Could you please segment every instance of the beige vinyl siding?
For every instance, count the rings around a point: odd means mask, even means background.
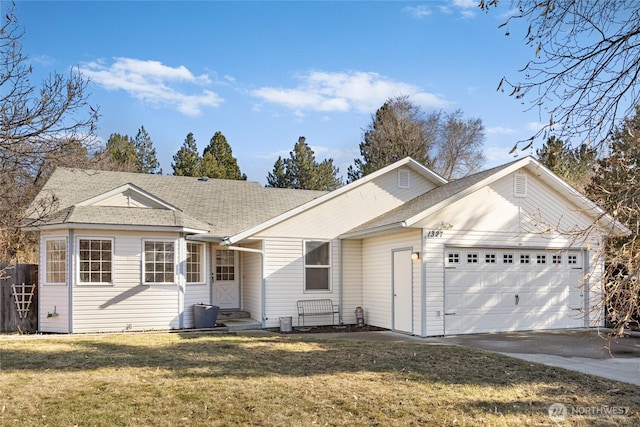
[[[141,276],[143,243],[143,239],[175,240],[178,256],[184,256],[184,252],[179,250],[177,234],[163,233],[119,232],[113,233],[90,231],[76,231],[75,242],[80,238],[96,237],[101,238],[113,238],[113,285],[73,285],[73,332],[98,332],[136,330],[173,329],[179,327],[180,303],[178,284],[168,285],[143,285]],[[75,280],[77,280],[77,256],[74,260]]]
[[[279,318],[285,316],[292,316],[293,326],[298,326],[298,321],[296,301],[304,299],[331,299],[335,305],[339,304],[339,240],[334,240],[331,244],[331,254],[332,264],[331,291],[321,291],[305,292],[304,278],[303,239],[265,239],[264,246],[266,255],[265,266],[266,307],[266,327],[275,327],[279,325]],[[305,325],[326,325],[332,322],[331,316],[305,318]]]
[[[241,269],[242,273],[241,282],[241,293],[242,309],[249,312],[252,319],[262,321],[262,255],[257,253],[241,252]],[[243,245],[252,249],[262,249],[261,243],[249,245]]]
[[[38,329],[40,332],[61,333],[69,333],[69,294],[68,259],[67,262],[67,284],[45,284],[46,280],[46,254],[45,239],[63,239],[67,240],[67,258],[69,249],[67,234],[53,233],[42,231],[39,243],[39,276],[38,281],[39,285],[38,290]],[[52,313],[55,311],[59,316],[51,317],[47,317],[48,313]]]
[[[411,170],[411,185],[409,189],[398,189],[397,171],[393,170],[388,173],[358,187],[299,214],[258,234],[258,237],[287,237],[308,238],[312,236],[316,238],[331,239],[404,203],[433,188],[433,184],[415,172]]]
[[[356,324],[355,311],[356,307],[363,306],[363,288],[362,276],[363,272],[362,265],[362,240],[346,240],[342,241],[342,256],[343,268],[342,277],[343,295],[343,322],[346,324]]]
[[[401,232],[365,239],[362,243],[362,273],[363,307],[365,311],[365,320],[367,324],[391,329],[393,325],[392,312],[393,303],[392,288],[393,283],[392,272],[392,250],[409,248],[414,252],[420,252],[421,246],[421,230],[408,230]],[[412,317],[413,333],[419,335],[421,330],[421,271],[420,262],[412,262],[413,289],[412,304]]]
[[[186,328],[191,328],[194,326],[193,309],[193,305],[198,304],[211,304],[210,265],[210,248],[208,244],[203,244],[204,249],[202,267],[204,270],[204,277],[205,283],[201,284],[194,284],[186,283],[185,287],[184,304],[183,327]],[[186,251],[186,242],[184,242],[184,246]]]

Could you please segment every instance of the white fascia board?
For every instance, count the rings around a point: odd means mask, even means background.
[[[394,231],[403,228],[407,228],[407,223],[403,221],[376,227],[348,233],[345,233],[337,237],[340,239],[348,239],[361,238],[386,232]]]
[[[442,177],[410,157],[407,157],[378,170],[366,176],[319,197],[282,214],[233,236],[229,236],[224,240],[229,244],[233,244],[268,228],[307,210],[312,208],[375,179],[380,176],[400,167],[407,166],[426,177],[438,185],[446,184],[448,181]]]
[[[556,175],[538,161],[531,156],[527,156],[519,161],[515,162],[510,166],[459,192],[415,216],[409,218],[405,221],[407,226],[411,226],[448,205],[520,169],[525,168],[530,172],[534,174],[539,171],[543,173],[542,181],[550,186],[568,199],[574,198],[574,204],[579,205],[581,202],[587,209],[593,211],[589,215],[597,221],[600,227],[606,230],[610,230],[614,235],[627,235],[631,233],[629,229],[617,221],[596,204]],[[575,199],[580,202],[576,203]]]
[[[180,209],[160,199],[154,195],[145,191],[130,183],[127,183],[111,190],[83,201],[76,204],[76,206],[90,206],[94,204],[127,191],[131,191],[140,195],[164,207],[169,210],[175,211],[179,211]]]
[[[526,162],[528,157],[514,163],[508,167],[499,171],[498,172],[471,186],[466,188],[424,211],[412,217],[408,218],[405,222],[408,226],[411,226],[432,214],[456,201],[461,199],[481,188],[523,167]]]
[[[108,224],[79,223],[64,223],[62,224],[46,225],[35,227],[29,227],[28,230],[31,231],[66,230],[75,229],[106,230],[115,232],[122,231],[146,231],[179,232],[194,234],[199,234],[206,233],[206,230],[195,229],[176,226],[175,227],[167,226],[126,225]]]

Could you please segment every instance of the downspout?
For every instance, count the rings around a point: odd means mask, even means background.
[[[75,280],[74,271],[75,260],[76,260],[74,240],[74,232],[72,228],[69,231],[68,243],[69,247],[68,254],[68,276],[69,280],[68,299],[68,305],[67,309],[68,317],[68,333],[73,333],[73,288]]]
[[[339,250],[340,248],[340,253],[339,262],[340,266],[339,277],[339,305],[338,303],[339,311],[339,325],[343,325],[343,264],[344,266],[343,259],[344,255],[343,254],[343,239],[340,239]]]
[[[426,270],[425,247],[425,232],[424,228],[421,228],[421,243],[420,250],[421,272],[421,336],[426,338],[427,332],[427,308],[426,297],[427,287]]]
[[[186,253],[186,241],[184,233],[180,233],[178,243],[178,267],[179,275],[177,283],[178,289],[178,322],[179,320],[178,329],[184,329],[184,312],[185,308],[184,305],[186,289],[186,271],[185,267]]]

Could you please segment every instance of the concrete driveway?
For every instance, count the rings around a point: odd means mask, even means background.
[[[525,360],[568,369],[640,386],[640,336],[636,335],[609,341],[593,329],[581,329],[579,330],[542,331],[465,335],[437,338],[438,342],[454,345],[460,345],[500,353]]]
[[[540,331],[485,334],[463,335],[444,337],[420,338],[390,331],[343,333],[331,333],[313,334],[314,339],[352,339],[387,342],[415,342],[427,344],[443,344],[470,347],[495,352],[530,361],[580,372],[640,386],[640,334],[619,339],[609,342],[594,329],[578,329],[574,330]]]

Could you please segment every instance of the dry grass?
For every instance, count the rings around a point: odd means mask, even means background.
[[[571,408],[590,407],[627,407],[630,412],[626,416],[605,417],[569,415],[568,425],[640,425],[640,388],[474,350],[416,343],[387,343],[344,340],[317,340],[312,336],[229,336],[198,334],[125,334],[0,340],[0,424],[5,425],[96,426],[290,425],[557,425],[548,416],[548,406],[556,401]]]

